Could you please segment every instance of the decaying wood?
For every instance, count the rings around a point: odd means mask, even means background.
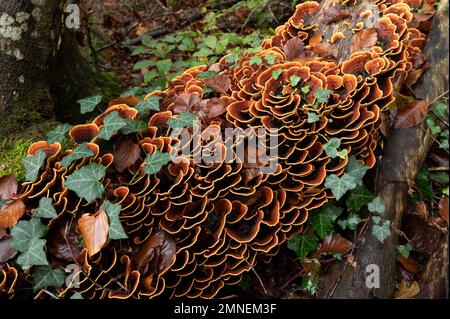
[[[398,242],[398,235],[397,231],[400,227],[408,196],[408,191],[423,164],[431,146],[433,139],[423,126],[410,128],[392,130],[385,144],[384,150],[385,154],[381,160],[376,183],[379,196],[386,205],[386,210],[382,218],[391,221],[392,225],[391,229],[392,234],[382,245],[371,233],[372,224],[366,229],[356,250],[355,257],[356,267],[352,267],[344,262],[339,262],[332,265],[327,274],[329,278],[338,278],[335,280],[323,283],[322,298],[391,298],[396,288],[396,246]],[[417,98],[431,101],[444,92],[448,91],[448,11],[448,0],[444,0],[440,6],[440,10],[434,19],[432,31],[426,45],[424,52],[428,58],[430,68],[414,88]],[[367,274],[366,270],[368,265],[375,265],[379,267],[380,273],[380,283],[379,288],[367,288],[366,283]],[[437,258],[435,264],[429,267],[439,267],[440,276],[434,272],[430,271],[429,279],[448,282],[447,271],[441,271],[446,259],[448,269],[448,258]],[[424,294],[423,297],[432,297]]]

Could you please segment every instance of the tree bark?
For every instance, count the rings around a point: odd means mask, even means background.
[[[375,298],[391,298],[394,294],[396,282],[396,248],[398,241],[396,230],[400,228],[402,218],[406,205],[409,190],[425,160],[433,141],[431,136],[424,126],[404,129],[396,129],[392,130],[385,144],[385,154],[382,159],[379,168],[377,182],[378,195],[387,207],[382,219],[392,221],[392,235],[382,244],[371,233],[372,225],[365,229],[355,253],[356,269],[343,262],[337,262],[332,265],[325,276],[338,279],[323,282],[322,297],[339,299],[356,298],[360,299]],[[425,48],[424,52],[428,59],[430,68],[414,88],[417,98],[431,101],[448,90],[448,18],[447,14],[448,6],[448,0],[443,0],[433,22],[433,27]],[[366,283],[367,274],[366,270],[368,265],[375,265],[379,267],[380,273],[380,288],[367,288]],[[447,271],[440,271],[440,281],[447,281]],[[437,281],[435,272],[429,276]],[[436,264],[442,264],[442,258],[438,258]]]
[[[0,8],[0,132],[0,136],[5,136],[13,131],[24,130],[34,123],[39,123],[44,119],[53,118],[53,101],[47,79],[51,62],[57,51],[62,31],[63,0],[23,0],[21,1],[0,1]]]

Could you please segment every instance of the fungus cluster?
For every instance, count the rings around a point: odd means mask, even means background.
[[[152,113],[146,128],[137,133],[116,132],[109,141],[99,138],[106,116],[115,112],[123,119],[132,120],[139,116],[135,101],[113,105],[91,123],[74,127],[69,134],[76,146],[85,143],[93,155],[75,160],[66,167],[60,162],[74,150],[62,150],[59,143],[37,142],[30,147],[28,155],[33,156],[44,150],[46,159],[36,181],[24,184],[21,198],[29,209],[35,208],[42,197],[51,197],[58,217],[50,222],[46,251],[54,266],[76,263],[80,266],[80,287],[60,290],[60,296],[66,296],[70,290],[80,292],[84,298],[153,298],[159,296],[213,298],[224,285],[239,283],[243,274],[254,267],[259,257],[275,255],[282,244],[301,231],[309,213],[334,197],[323,181],[330,173],[341,177],[351,155],[370,168],[376,164],[375,152],[380,138],[380,115],[394,100],[394,89],[404,82],[417,80],[417,60],[424,62],[421,50],[426,36],[418,30],[410,8],[425,5],[420,1],[350,1],[346,0],[324,10],[318,2],[310,1],[298,5],[295,14],[283,25],[277,28],[274,36],[264,42],[259,52],[247,52],[238,57],[225,56],[216,64],[191,69],[171,81],[165,90],[152,92],[146,99],[160,97],[160,111]],[[170,121],[186,111],[201,119],[201,132],[208,132],[206,139],[190,130],[192,140],[200,137],[200,145],[212,145],[214,151],[237,148],[239,142],[228,144],[219,137],[225,128],[262,129],[269,135],[278,135],[278,157],[272,173],[263,173],[260,169],[272,165],[268,160],[249,164],[244,161],[194,162],[196,149],[176,162],[170,162],[154,175],[145,172],[145,158],[157,152],[171,153],[179,140],[173,136]],[[120,220],[128,239],[108,241],[99,252],[93,252],[66,239],[79,237],[81,216],[98,214],[105,199],[121,207]],[[105,167],[105,176],[100,180],[105,190],[103,198],[87,201],[65,187],[68,176],[90,163],[97,163]],[[8,263],[0,272],[0,293],[12,296],[18,273]],[[333,138],[339,138],[344,156],[330,158],[323,146]],[[331,26],[345,22],[350,25],[336,32]],[[351,52],[339,50],[346,40]],[[252,149],[247,149],[246,157],[257,156]]]

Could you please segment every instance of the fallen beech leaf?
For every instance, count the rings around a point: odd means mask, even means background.
[[[351,16],[351,14],[345,9],[340,9],[336,7],[330,7],[325,13],[324,19],[323,20],[325,24],[330,24]]]
[[[8,203],[0,209],[0,227],[7,228],[11,228],[15,226],[20,218],[24,215],[26,209],[25,205],[21,199],[17,199],[12,201]]]
[[[351,53],[358,51],[368,50],[369,49],[377,44],[378,40],[378,35],[375,29],[374,28],[370,28],[368,29],[364,29],[356,33],[352,41],[351,48]]]
[[[114,144],[113,153],[114,158],[113,163],[115,167],[120,174],[124,172],[135,164],[139,158],[141,153],[139,145],[135,144],[134,142],[129,139],[120,139]]]
[[[405,270],[409,272],[414,274],[418,272],[419,270],[419,266],[421,266],[412,260],[413,259],[407,258],[401,255],[397,255],[396,260],[402,265]]]
[[[428,102],[423,100],[417,100],[410,104],[404,105],[400,105],[397,112],[394,123],[394,128],[410,128],[422,124],[425,118],[428,111]]]
[[[12,258],[17,254],[17,250],[11,248],[12,236],[4,234],[5,235],[0,235],[0,264],[5,263]]]
[[[220,93],[226,93],[230,90],[231,81],[230,77],[225,75],[219,75],[205,80],[204,83],[211,88]]]
[[[408,282],[402,281],[394,295],[395,300],[396,299],[410,299],[420,293],[420,288],[417,282],[413,281],[409,287],[407,283]]]
[[[286,55],[286,57],[288,61],[292,61],[298,58],[305,57],[306,54],[304,42],[300,38],[296,37],[295,37],[286,42],[287,43],[283,46],[283,50]]]
[[[79,239],[81,235],[76,229],[74,224],[70,230],[68,227],[68,223],[57,222],[56,224],[52,225],[48,233],[47,238],[48,238],[46,246],[51,255],[55,257],[66,261],[70,261],[77,260],[81,253],[81,249],[79,246]]]
[[[145,274],[152,273],[161,274],[165,272],[172,264],[174,262],[176,250],[176,244],[165,232],[157,230],[150,237],[137,248],[134,258],[140,272]]]
[[[17,194],[18,185],[17,182],[16,177],[13,175],[6,175],[1,177],[0,178],[0,200],[8,200],[12,198],[13,196]]]
[[[449,221],[449,197],[442,197],[439,203],[439,211],[442,217],[447,223],[448,225]]]
[[[91,257],[99,252],[107,241],[108,240],[109,226],[108,218],[106,213],[102,208],[94,215],[86,214],[82,215],[78,222],[78,224],[83,240],[84,245],[87,249],[90,257]]]
[[[316,33],[310,40],[309,45],[314,53],[321,57],[326,58],[332,55],[333,55],[332,50],[333,46],[330,44],[324,41],[320,35],[320,34]]]
[[[333,236],[328,236],[324,238],[322,242],[319,246],[317,252],[319,255],[322,254],[330,253],[339,254],[343,254],[350,250],[353,246],[353,243],[349,241],[341,236],[337,235]]]
[[[197,94],[190,93],[187,93],[177,96],[174,102],[174,113],[178,114],[188,112],[190,112],[191,108],[198,103],[201,99]]]
[[[193,112],[204,118],[212,118],[217,117],[221,115],[226,112],[228,106],[225,102],[218,98],[212,98],[214,99],[203,100],[199,102],[196,106],[196,110]]]

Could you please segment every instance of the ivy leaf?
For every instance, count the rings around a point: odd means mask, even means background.
[[[358,186],[349,196],[347,199],[346,203],[349,208],[356,212],[360,211],[361,208],[365,205],[371,202],[375,197],[366,187],[362,186]]]
[[[356,182],[358,186],[362,186],[363,184],[363,178],[365,175],[368,169],[368,167],[364,165],[353,156],[349,158],[349,162],[346,168],[346,172],[350,175],[354,177]]]
[[[226,63],[234,65],[238,61],[239,57],[237,54],[229,54],[226,58]]]
[[[17,263],[25,270],[29,268],[34,265],[48,265],[48,263],[44,249],[46,242],[46,240],[34,237],[30,240],[29,245],[27,251],[23,252],[17,259]]]
[[[340,139],[338,138],[331,138],[327,143],[323,144],[323,148],[327,155],[331,158],[336,158],[338,155],[338,150],[341,144]]]
[[[50,266],[39,266],[34,269],[33,274],[33,287],[34,291],[44,288],[49,287],[60,288],[64,283],[67,276],[65,272],[61,269],[54,269]]]
[[[141,113],[148,110],[160,111],[160,104],[161,96],[154,95],[147,98],[147,99],[138,103],[135,107],[139,112],[140,113]]]
[[[301,91],[305,94],[306,94],[310,92],[310,88],[309,85],[307,85],[303,87],[302,86]]]
[[[168,59],[164,59],[166,60],[161,60],[156,63],[156,66],[158,70],[161,75],[167,75],[167,73],[171,70],[172,66],[172,60]]]
[[[273,65],[275,63],[276,57],[275,55],[267,55],[265,56],[264,57],[264,58],[267,62],[269,65]]]
[[[100,180],[104,177],[106,169],[103,165],[96,163],[92,163],[79,169],[69,176],[67,178],[64,184],[64,186],[70,190],[74,191],[78,196],[85,199],[89,202],[95,199],[102,197],[104,191],[104,187]]]
[[[299,76],[293,75],[290,78],[290,82],[292,87],[296,87],[299,83],[301,80],[301,78]]]
[[[9,200],[0,199],[0,209],[1,209],[9,203]]]
[[[57,217],[57,213],[54,207],[52,206],[53,202],[52,198],[44,197],[40,199],[39,203],[39,207],[35,210],[35,215],[33,216],[40,218],[48,218],[52,219]]]
[[[282,69],[277,69],[276,71],[275,69],[272,73],[272,77],[276,80],[278,79],[282,72]]]
[[[326,235],[328,235],[332,228],[334,222],[339,216],[342,213],[343,209],[332,205],[328,205],[330,206],[325,206],[316,214],[312,216],[310,222],[312,226],[316,232],[319,236],[322,240]]]
[[[106,116],[103,121],[104,126],[100,131],[98,135],[101,138],[105,140],[110,140],[114,133],[126,126],[126,122],[125,121],[116,110]]]
[[[312,235],[305,235],[303,236],[299,235],[295,235],[288,243],[288,248],[296,252],[297,256],[299,256],[301,261],[303,261],[307,255],[309,253],[316,250],[318,243],[318,239],[316,236]]]
[[[167,165],[171,160],[171,158],[169,154],[168,153],[164,153],[160,151],[156,151],[156,152],[152,154],[147,156],[145,160],[145,165],[144,170],[147,174],[151,175],[155,174],[159,172],[163,166]]]
[[[143,60],[134,64],[133,69],[135,70],[139,70],[144,68],[148,68],[156,65],[156,61],[152,60]]]
[[[411,251],[412,251],[412,247],[409,243],[405,245],[398,245],[397,248],[397,252],[401,255],[406,258],[408,258]]]
[[[135,133],[140,132],[144,130],[148,129],[148,124],[143,121],[140,120],[124,119],[126,123],[126,125],[119,131],[126,135]]]
[[[78,102],[80,105],[80,113],[83,114],[89,113],[93,111],[98,104],[102,101],[102,96],[100,95],[96,95],[78,101]]]
[[[379,196],[378,198],[378,196],[374,199],[368,204],[368,208],[370,212],[382,214],[385,212],[386,208],[386,207]]]
[[[21,252],[25,252],[29,250],[31,242],[33,238],[40,238],[44,236],[48,232],[48,228],[40,222],[40,220],[36,218],[32,218],[31,220],[27,221],[21,221],[11,230],[11,234],[13,238],[11,243],[11,247]]]
[[[216,49],[215,48],[217,44],[217,38],[215,36],[211,35],[209,36],[208,36],[204,39],[203,43],[207,46],[212,49]]]
[[[310,123],[314,123],[320,120],[320,115],[317,114],[312,112],[310,112],[309,111],[308,116],[307,122]]]
[[[120,221],[119,216],[121,210],[121,206],[117,204],[113,204],[109,201],[105,201],[102,206],[102,207],[106,212],[108,216],[110,228],[109,229],[109,239],[113,240],[124,239],[129,238],[126,234]]]
[[[256,55],[254,55],[250,60],[250,65],[255,65],[253,64],[260,65],[264,62],[263,61],[262,58]]]
[[[48,137],[47,141],[51,144],[56,143],[56,142],[61,143],[65,140],[65,136],[70,130],[73,126],[69,124],[62,124],[60,125],[59,125],[54,129],[48,133],[47,137]]]
[[[344,230],[347,229],[347,228],[351,230],[355,230],[357,227],[362,221],[362,220],[355,212],[351,212],[346,220],[340,220],[336,223]]]
[[[314,94],[314,96],[317,100],[318,103],[322,103],[322,104],[327,102],[329,97],[332,92],[332,91],[327,89],[323,89],[319,88]]]
[[[150,70],[150,71],[145,73],[144,76],[144,82],[147,83],[151,82],[151,81],[159,76],[158,72],[157,71],[153,69],[154,70]]]
[[[77,292],[73,294],[70,298],[70,299],[77,300],[82,300],[84,299],[82,295],[79,293]]]
[[[385,220],[381,225],[380,223],[373,225],[372,230],[372,235],[376,237],[381,243],[384,243],[384,240],[388,238],[391,234],[390,225],[391,224],[389,220]],[[374,216],[377,217],[379,216]]]
[[[441,102],[437,104],[432,108],[433,113],[437,116],[442,119],[446,119],[448,118],[447,111],[448,113],[448,109],[447,105]]]
[[[40,149],[36,155],[27,157],[22,160],[22,162],[26,170],[25,177],[28,182],[33,182],[37,179],[39,172],[40,169],[46,158],[46,155],[44,151],[41,150]]]
[[[83,144],[74,149],[72,153],[66,156],[61,160],[61,164],[63,167],[68,168],[73,162],[84,158],[89,157],[94,155],[94,152],[90,149],[88,148],[86,143],[83,143]]]
[[[326,178],[325,185],[325,187],[329,188],[332,192],[336,199],[337,200],[339,200],[346,192],[355,188],[356,188],[356,182],[353,176],[346,174],[339,178],[337,175],[333,174]]]
[[[176,119],[172,118],[168,120],[168,124],[171,128],[175,128],[192,127],[197,120],[197,118],[195,114],[187,112],[183,112],[185,113],[180,113]]]

